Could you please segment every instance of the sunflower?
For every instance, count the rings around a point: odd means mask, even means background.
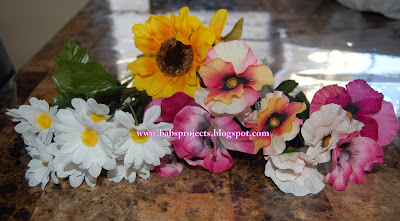
[[[186,7],[180,9],[178,16],[172,13],[170,19],[167,15],[156,16],[152,14],[144,24],[137,24],[132,27],[132,30],[135,35],[134,40],[136,47],[144,53],[144,56],[137,59],[127,66],[134,78],[133,86],[140,90],[145,90],[152,98],[171,96],[177,92],[181,91],[193,97],[194,93],[200,86],[196,73],[200,65],[203,64],[207,52],[211,47],[220,33],[219,29],[225,25],[224,19],[216,19],[221,17],[221,10],[214,15],[212,25],[209,27],[204,26],[197,17],[189,16],[189,9]]]

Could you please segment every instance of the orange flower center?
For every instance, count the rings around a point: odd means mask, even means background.
[[[174,38],[170,38],[162,43],[156,54],[156,61],[158,66],[163,73],[167,76],[174,77],[178,77],[183,75],[187,73],[190,69],[192,65],[193,61],[193,51],[191,45],[186,45],[179,41]]]
[[[269,122],[270,126],[275,128],[276,127],[280,125],[280,120],[277,118],[274,117],[270,119]]]

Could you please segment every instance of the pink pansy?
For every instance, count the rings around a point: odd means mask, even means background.
[[[210,50],[207,55],[205,64],[200,67],[199,73],[204,83],[210,90],[207,97],[204,102],[212,112],[220,114],[228,113],[229,114],[236,114],[242,112],[245,108],[254,104],[258,98],[259,92],[264,85],[272,85],[274,81],[272,73],[268,66],[264,65],[257,65],[257,60],[249,47],[242,41],[232,41],[220,43]]]
[[[364,125],[361,132],[361,136],[369,137],[376,141],[381,146],[389,145],[397,131],[399,125],[393,108],[392,104],[383,100],[383,94],[379,93],[371,88],[364,80],[354,80],[346,85],[346,89],[335,85],[326,86],[319,90],[315,95],[311,103],[310,110],[310,114],[320,109],[322,105],[333,103],[340,105],[343,109],[347,111],[347,116],[351,119],[355,119],[363,123]]]
[[[186,106],[195,106],[196,104],[194,99],[186,94],[181,92],[176,92],[173,96],[169,97],[161,97],[154,100],[149,104],[146,110],[153,106],[157,105],[161,107],[161,114],[159,118],[154,122],[157,123],[162,122],[173,123],[176,114]],[[173,147],[171,147],[171,153],[173,154],[168,154],[164,156],[161,160],[161,164],[153,169],[160,175],[164,177],[167,177],[173,174],[179,174],[183,168],[183,164],[175,155]]]
[[[214,130],[227,133],[242,132],[240,126],[229,117],[211,117],[210,113],[200,107],[188,106],[180,111],[176,116],[174,122],[174,127],[173,131],[176,133],[189,132],[193,134],[180,137],[174,140],[173,144],[177,155],[182,158],[191,165],[196,166],[201,166],[214,173],[221,173],[231,168],[234,162],[227,149],[248,153],[252,153],[255,145],[246,137],[238,137],[238,138],[227,136],[213,136]]]
[[[383,151],[381,147],[372,139],[367,137],[359,137],[357,132],[355,135],[351,136],[347,139],[340,141],[340,145],[332,151],[332,161],[333,169],[327,176],[328,183],[336,190],[342,190],[346,189],[348,180],[358,184],[362,183],[364,180],[364,171],[371,171],[373,166],[377,163],[383,163]]]

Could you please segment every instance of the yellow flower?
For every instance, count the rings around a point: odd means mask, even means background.
[[[222,32],[225,25],[227,21],[227,17],[228,11],[225,9],[221,9],[217,11],[212,18],[209,24],[209,27],[213,29],[215,32],[215,44],[222,42],[221,37]]]
[[[217,19],[214,19],[213,28],[205,27],[197,17],[189,16],[189,9],[185,7],[179,10],[179,16],[172,13],[170,19],[166,15],[156,16],[152,14],[144,24],[137,24],[132,27],[132,30],[135,35],[134,39],[136,47],[146,55],[139,58],[127,66],[134,78],[133,86],[140,90],[145,90],[152,98],[171,96],[177,92],[183,92],[193,97],[194,93],[200,86],[196,73],[200,65],[203,64],[207,52],[211,47],[215,41],[216,35],[215,27],[219,27]]]

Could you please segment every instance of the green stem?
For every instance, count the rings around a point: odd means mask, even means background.
[[[138,126],[138,122],[137,117],[132,107],[130,106],[132,105],[128,105],[128,106],[130,109],[135,121],[135,125]]]

